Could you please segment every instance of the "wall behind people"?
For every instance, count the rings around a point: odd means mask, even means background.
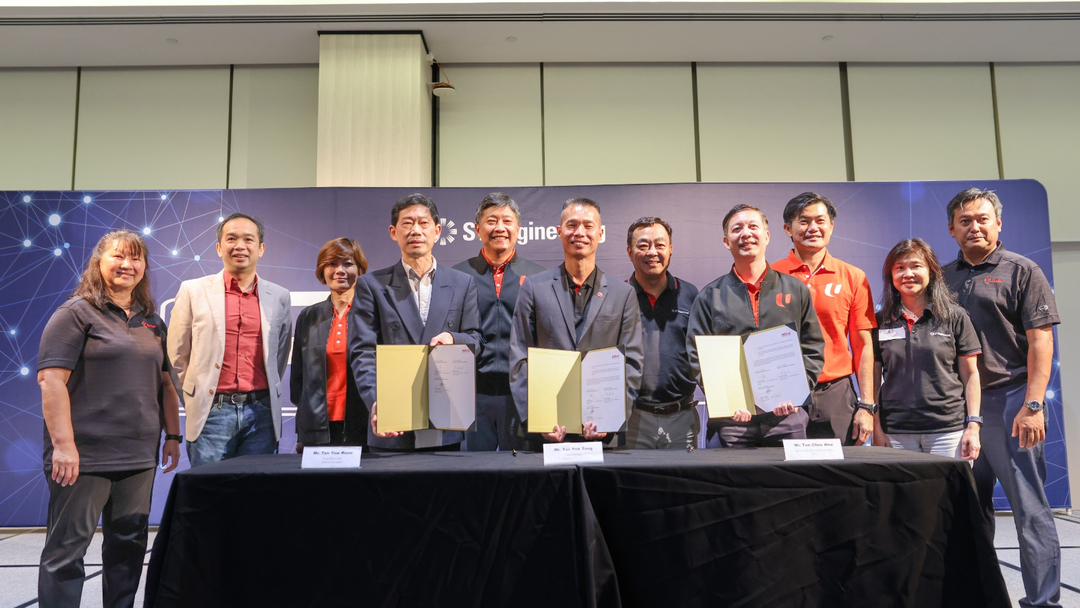
[[[456,97],[440,100],[437,184],[445,186],[520,186],[548,184],[547,163],[556,170],[563,155],[577,152],[557,145],[562,127],[574,129],[579,139],[594,142],[571,177],[583,183],[688,181],[687,157],[693,157],[692,181],[810,181],[895,179],[1036,178],[1048,188],[1054,266],[1062,278],[1080,267],[1080,222],[1075,222],[1074,168],[1080,164],[1080,119],[1074,104],[1080,93],[1080,64],[910,65],[858,64],[701,64],[590,64],[577,66],[481,64],[444,66],[459,89]],[[318,66],[223,66],[204,68],[0,69],[0,189],[293,187],[314,185]],[[627,138],[610,139],[611,123],[583,121],[564,127],[556,118],[573,103],[579,112],[587,103],[554,93],[548,70],[568,67],[620,93],[605,97]],[[1057,341],[1066,393],[1080,395],[1080,327],[1068,320],[1080,317],[1080,291],[1063,282],[1057,295],[1063,319]],[[1080,416],[1066,410],[1066,435],[1080,441]],[[625,172],[627,157],[648,159],[649,172]],[[666,96],[640,90],[658,86],[691,88]],[[110,87],[130,103],[99,103]],[[1024,201],[1006,201],[1006,215],[1023,214]],[[694,153],[655,154],[672,146],[693,146]],[[1080,449],[1074,449],[1071,463],[1080,473]],[[1009,245],[1011,227],[1007,224],[1002,240]],[[670,135],[656,126],[674,124]],[[1080,475],[1073,475],[1074,487],[1080,491]]]

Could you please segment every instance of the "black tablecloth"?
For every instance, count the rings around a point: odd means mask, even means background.
[[[981,518],[967,463],[884,448],[845,448],[846,461],[784,463],[782,449],[639,452],[606,452],[604,465],[544,467],[540,454],[491,453],[364,455],[362,470],[301,471],[299,456],[244,457],[183,472],[174,480],[147,574],[146,606],[650,606],[1009,606],[987,522]]]

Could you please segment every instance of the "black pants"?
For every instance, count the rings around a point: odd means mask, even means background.
[[[63,487],[48,478],[50,492],[46,541],[42,552],[38,583],[39,605],[44,608],[61,607],[79,608],[85,574],[83,558],[96,530],[99,516],[102,520],[103,604],[106,608],[133,607],[141,575],[148,535],[148,524],[155,469],[102,473],[81,473],[73,485]]]
[[[809,420],[807,431],[807,438],[838,438],[842,440],[843,445],[855,445],[856,441],[851,438],[854,417],[858,398],[855,393],[851,378],[848,376],[817,385],[812,394],[812,401],[808,408]]]

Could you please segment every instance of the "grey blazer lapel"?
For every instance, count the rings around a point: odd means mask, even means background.
[[[432,281],[432,287],[427,320],[422,336],[423,344],[427,344],[436,335],[450,329],[447,323],[448,312],[454,297],[454,287],[447,279],[447,269],[437,268]]]
[[[393,269],[388,287],[388,296],[413,343],[418,344],[423,331],[424,325],[420,318],[418,308],[414,299],[410,284],[401,263],[393,265]]]
[[[592,299],[586,310],[586,316],[583,325],[581,335],[583,339],[592,328],[593,323],[602,307],[607,296],[608,286],[608,281],[605,274],[597,267],[597,291],[592,295]]]
[[[575,316],[572,302],[567,291],[562,286],[564,270],[556,273],[555,277],[551,284],[553,296],[558,303],[567,328],[567,334],[570,338],[574,348],[577,348],[577,341],[575,323]]]

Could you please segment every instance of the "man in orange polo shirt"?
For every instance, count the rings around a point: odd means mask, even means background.
[[[838,437],[849,445],[865,443],[872,433],[876,408],[873,387],[873,357],[870,331],[876,327],[875,313],[869,284],[863,271],[829,255],[827,248],[833,231],[837,210],[828,198],[812,192],[805,192],[790,200],[784,211],[784,230],[792,240],[793,249],[786,258],[772,264],[773,270],[794,276],[809,287],[825,340],[825,356],[824,365],[812,394],[807,435],[811,438]],[[854,372],[859,388],[860,401],[853,388],[851,377]]]

